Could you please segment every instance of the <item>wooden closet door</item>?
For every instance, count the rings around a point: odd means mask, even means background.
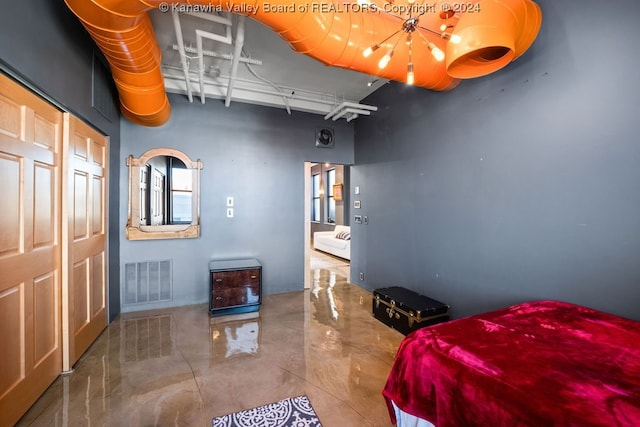
[[[63,285],[63,334],[65,338],[63,360],[63,370],[67,372],[107,326],[107,177],[108,139],[78,119],[65,113],[64,118],[65,127],[63,152],[65,160],[65,172],[63,178],[63,197],[66,202],[63,209],[63,234],[66,238],[63,247],[64,280]]]
[[[61,181],[62,113],[20,85],[0,73],[0,347],[0,426],[13,425],[29,408],[61,372],[62,351],[60,298],[61,292]]]

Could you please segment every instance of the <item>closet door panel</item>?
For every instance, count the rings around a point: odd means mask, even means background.
[[[2,233],[0,233],[0,257],[14,255],[20,253],[21,243],[21,238],[23,225],[21,212],[23,207],[22,200],[22,193],[24,189],[21,178],[24,173],[24,163],[23,158],[16,155],[0,151],[0,182],[2,182],[3,195],[2,196],[2,209],[0,212],[0,224],[2,227]],[[7,148],[0,146],[0,149]]]
[[[5,76],[0,74],[0,184],[3,194],[0,198],[0,341],[4,349],[0,352],[0,425],[13,425],[28,409],[61,372],[62,365],[60,288],[62,267],[60,238],[61,226],[61,186],[62,113],[40,98]]]
[[[106,280],[107,238],[106,234],[107,214],[107,168],[108,138],[75,117],[65,113],[65,123],[64,150],[67,160],[66,179],[69,185],[63,185],[68,206],[66,210],[66,239],[63,251],[68,257],[67,267],[69,272],[63,291],[63,297],[65,301],[63,317],[65,324],[63,329],[70,340],[66,343],[63,369],[69,370],[73,365],[107,326],[107,285]]]

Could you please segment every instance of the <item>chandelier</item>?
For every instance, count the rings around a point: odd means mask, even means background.
[[[426,13],[436,13],[435,4],[427,5],[424,1],[419,5],[415,4],[415,0],[407,0],[408,5],[404,7],[398,6],[392,9],[393,0],[382,7],[371,5],[376,8],[381,9],[386,13],[397,18],[401,23],[400,28],[379,42],[368,47],[361,53],[366,59],[384,45],[389,46],[385,53],[378,61],[378,68],[382,70],[388,65],[392,58],[400,41],[404,39],[408,52],[408,59],[406,77],[406,82],[409,86],[414,84],[414,66],[412,58],[412,52],[415,33],[424,42],[430,53],[436,61],[441,62],[445,59],[445,53],[432,41],[427,38],[423,33],[427,33],[431,35],[455,44],[460,43],[461,38],[451,32],[455,25],[448,20],[458,17],[449,4],[443,2],[439,16],[442,22],[438,31],[420,25],[420,18]],[[394,14],[394,10],[406,11],[406,16]]]

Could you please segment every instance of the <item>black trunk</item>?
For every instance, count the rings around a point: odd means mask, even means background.
[[[380,288],[373,291],[373,302],[372,304],[373,314],[376,319],[406,335],[420,328],[449,320],[449,305],[440,302],[417,293],[411,290],[397,286]]]

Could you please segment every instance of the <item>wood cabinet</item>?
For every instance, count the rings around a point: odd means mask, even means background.
[[[229,260],[214,260],[209,263],[210,277],[210,297],[209,312],[211,316],[218,316],[228,314],[243,313],[257,311],[261,302],[262,267],[258,259],[233,259]]]

